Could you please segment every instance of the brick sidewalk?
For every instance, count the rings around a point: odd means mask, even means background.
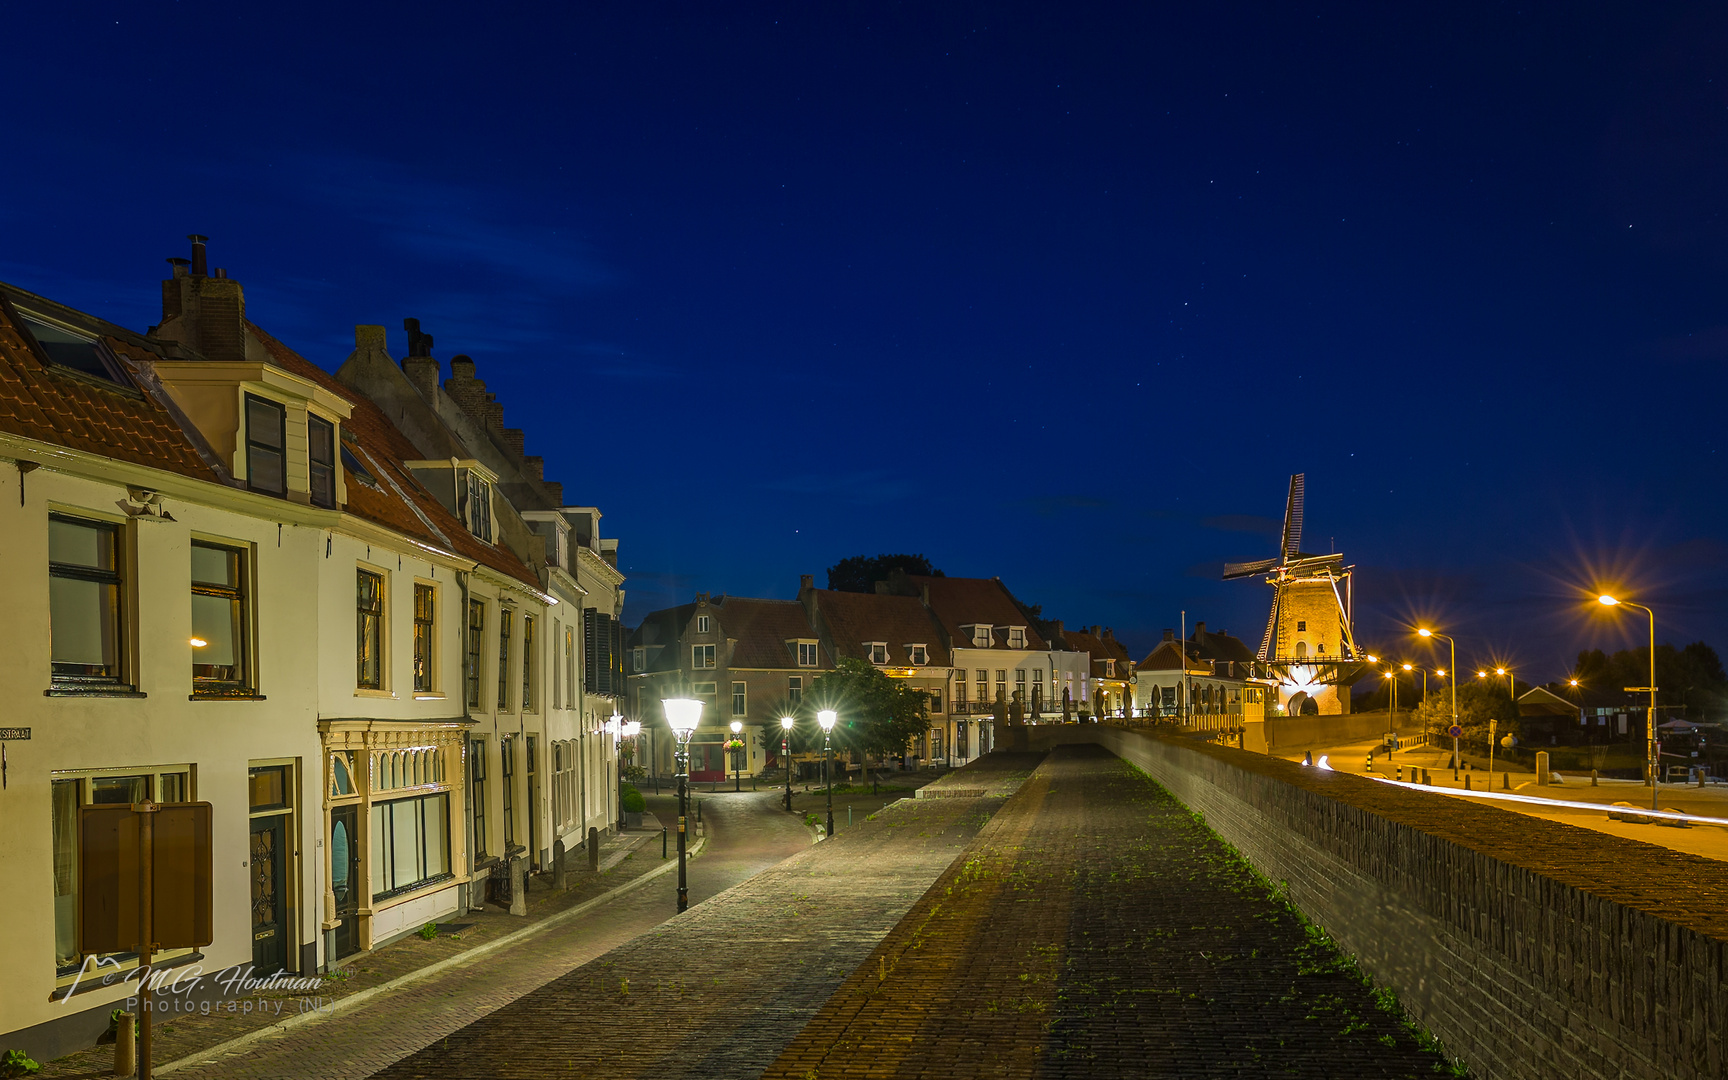
[[[757,1076],[973,839],[1003,799],[954,799],[899,802],[836,837],[791,858],[383,1071],[383,1079],[488,1077],[716,1078]],[[1001,766],[984,762],[976,774],[988,778]]]
[[[1096,746],[1059,747],[762,1076],[775,1080],[858,1077],[1380,1077],[1431,1076],[1444,1065],[1375,996],[1325,938],[1309,927],[1200,822],[1145,776]]]
[[[322,1009],[340,1012],[349,1000],[443,962],[458,961],[466,955],[615,890],[660,866],[659,824],[648,817],[644,828],[610,836],[601,845],[600,874],[590,873],[584,852],[571,852],[565,892],[553,892],[549,874],[535,876],[527,892],[527,917],[511,916],[493,904],[484,911],[448,916],[442,925],[463,927],[428,940],[413,935],[361,956],[326,976],[316,996]],[[299,1016],[308,993],[275,991],[213,1002],[209,1013],[182,1013],[159,1018],[154,1030],[156,1071],[172,1072],[190,1058],[217,1052],[237,1038],[261,1033],[279,1022]],[[100,1045],[45,1063],[39,1076],[45,1080],[78,1080],[111,1075],[113,1045]],[[236,1011],[224,1011],[231,999]]]

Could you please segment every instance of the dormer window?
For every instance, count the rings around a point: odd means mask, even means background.
[[[470,531],[478,538],[487,543],[492,543],[492,525],[491,484],[471,469],[468,474],[468,514]]]
[[[871,664],[885,665],[887,661],[887,644],[883,642],[868,642],[867,645]]]
[[[979,624],[971,626],[971,639],[973,646],[983,648],[991,647],[992,642],[991,626]]]
[[[1106,677],[1114,678],[1115,674],[1114,667],[1115,663],[1114,659],[1106,659],[1104,662]]]
[[[928,654],[927,647],[923,644],[913,644],[908,646],[910,659],[910,662],[915,665],[924,665],[928,663]]]
[[[1019,627],[1012,627],[1008,629],[1008,643],[1011,648],[1024,648],[1025,644],[1025,636],[1024,629]]]
[[[336,504],[336,476],[335,425],[321,418],[308,414],[308,438],[310,498],[313,505],[326,508],[334,508]]]
[[[801,641],[796,643],[797,664],[801,667],[816,667],[818,660],[818,643],[813,641]]]
[[[286,495],[286,469],[285,446],[286,409],[282,404],[248,394],[246,398],[246,462],[247,484],[250,490],[281,497]]]

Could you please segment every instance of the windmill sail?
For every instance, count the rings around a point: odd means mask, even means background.
[[[1300,553],[1301,537],[1303,521],[1305,474],[1299,472],[1291,477],[1282,537],[1281,554],[1284,559],[1296,558]]]

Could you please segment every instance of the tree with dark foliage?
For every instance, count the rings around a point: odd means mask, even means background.
[[[876,582],[887,580],[893,570],[897,569],[908,575],[936,577],[945,577],[944,572],[932,566],[923,554],[881,554],[874,556],[856,556],[843,559],[826,570],[829,590],[863,593],[874,593]]]
[[[1677,650],[1671,643],[1660,643],[1656,649],[1656,670],[1659,707],[1683,707],[1686,717],[1696,720],[1719,718],[1728,702],[1728,677],[1715,650],[1700,640]],[[1580,652],[1573,676],[1586,686],[1601,690],[1616,691],[1628,686],[1645,686],[1650,678],[1650,657],[1648,644],[1608,655],[1599,649]]]

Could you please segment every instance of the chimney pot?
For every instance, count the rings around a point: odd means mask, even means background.
[[[216,268],[213,275],[215,279],[221,280],[222,279],[226,279],[227,273],[224,268]]]
[[[178,278],[186,276],[190,265],[190,260],[182,257],[170,257],[166,260],[171,264],[173,277]]]
[[[1175,637],[1175,631],[1171,628],[1164,628],[1162,641],[1168,642],[1173,641]]]
[[[800,592],[806,589],[812,589],[814,585],[813,575],[809,574],[805,574],[801,576]]]
[[[193,277],[203,277],[207,276],[206,236],[198,234],[189,234],[188,239],[192,242],[191,273]]]

